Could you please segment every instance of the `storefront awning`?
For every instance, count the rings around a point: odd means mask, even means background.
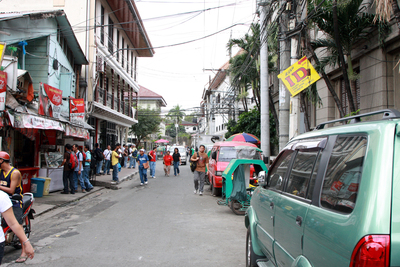
[[[15,113],[14,124],[14,128],[28,128],[35,129],[52,130],[65,131],[65,125],[62,123],[58,121],[53,120],[29,114],[25,114]]]
[[[86,140],[90,139],[90,136],[88,130],[81,128],[68,125],[66,125],[65,137],[66,136],[68,136],[78,138],[86,139]]]

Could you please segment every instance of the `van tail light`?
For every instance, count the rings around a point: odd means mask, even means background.
[[[385,267],[389,266],[390,242],[390,235],[367,235],[360,240],[355,247],[352,254],[350,265],[350,267]]]

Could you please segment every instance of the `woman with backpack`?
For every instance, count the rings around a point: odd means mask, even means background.
[[[132,165],[135,170],[136,164],[136,159],[138,154],[138,150],[136,148],[135,144],[132,144],[131,153],[130,160],[130,164],[129,168],[132,168]]]

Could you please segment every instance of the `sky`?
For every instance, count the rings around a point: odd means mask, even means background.
[[[213,78],[217,69],[230,59],[226,46],[230,38],[241,38],[249,32],[250,24],[259,19],[255,13],[256,5],[255,0],[137,0],[135,2],[149,38],[155,52],[154,57],[144,58],[138,58],[138,73],[137,80],[139,84],[163,96],[167,103],[167,108],[163,108],[163,111],[171,109],[178,104],[190,114],[192,108],[200,106],[204,89],[208,87],[209,80]],[[233,56],[239,49],[235,49],[232,52]]]

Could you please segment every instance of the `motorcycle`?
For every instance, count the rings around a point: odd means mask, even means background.
[[[13,204],[18,201],[22,200],[23,211],[22,222],[22,226],[26,235],[28,239],[31,232],[31,219],[35,219],[33,215],[36,211],[31,207],[33,206],[34,198],[32,193],[24,193],[23,196],[16,194],[10,197]],[[11,228],[7,224],[3,217],[1,223],[3,230],[5,238],[5,246],[13,246],[17,249],[21,249],[23,247],[19,241],[18,237],[12,232]]]

